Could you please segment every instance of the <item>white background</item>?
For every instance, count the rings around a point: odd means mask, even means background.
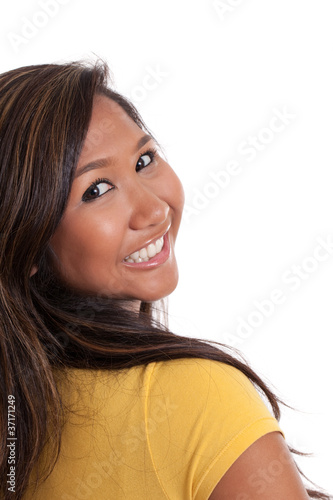
[[[314,253],[320,237],[325,241],[333,237],[332,218],[332,119],[333,115],[332,26],[333,7],[331,0],[282,0],[277,1],[259,0],[168,0],[85,1],[73,0],[17,0],[2,7],[0,72],[25,65],[101,57],[108,62],[113,72],[116,89],[133,99],[148,125],[165,149],[170,163],[184,183],[187,209],[176,247],[180,271],[179,286],[170,298],[171,327],[178,333],[233,344],[242,351],[255,370],[274,386],[283,400],[302,411],[283,410],[281,424],[289,443],[302,451],[313,451],[315,457],[297,460],[305,473],[320,485],[333,492],[331,415],[332,347],[333,255],[326,252]],[[226,169],[230,161],[238,161],[238,171],[224,187],[212,184],[211,176]],[[254,301],[268,301],[274,288],[280,290],[281,304],[267,305],[267,317],[260,316]],[[241,337],[236,329],[240,321],[250,317],[260,323]],[[289,115],[285,124],[279,120],[280,132],[267,130],[276,112]],[[294,291],[291,280],[293,265],[299,265],[302,274]],[[245,143],[258,137],[258,148],[245,155]]]

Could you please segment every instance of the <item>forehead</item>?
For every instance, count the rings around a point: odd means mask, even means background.
[[[84,163],[91,161],[102,155],[115,155],[120,149],[131,146],[142,134],[142,130],[124,110],[119,104],[107,97],[98,95],[94,99],[91,119],[78,166]]]
[[[93,105],[91,121],[89,127],[90,128],[95,127],[101,119],[108,118],[112,121],[119,121],[128,120],[133,121],[127,114],[119,104],[114,101],[110,98],[103,95],[96,95],[93,101]]]

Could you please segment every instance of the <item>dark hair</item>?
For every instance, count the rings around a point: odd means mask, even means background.
[[[103,295],[84,294],[67,287],[52,269],[49,242],[64,213],[79,156],[82,150],[91,117],[94,96],[102,94],[117,102],[142,130],[149,132],[135,108],[130,102],[109,87],[109,69],[103,61],[92,64],[75,62],[61,65],[53,64],[24,67],[0,75],[0,336],[1,429],[0,492],[3,498],[21,498],[33,471],[37,484],[49,475],[59,455],[64,410],[57,388],[54,368],[76,367],[115,370],[158,361],[180,358],[202,358],[215,360],[234,366],[244,373],[268,400],[276,418],[280,419],[279,399],[237,353],[223,344],[176,335],[155,318],[153,305],[142,301],[139,315],[126,309],[123,303]],[[6,445],[8,395],[15,396],[16,414],[16,434],[21,437],[16,443],[16,494],[7,491],[8,458],[9,449]],[[41,452],[47,444],[49,448],[49,462],[42,468],[40,463]],[[329,499],[326,494],[313,490],[307,490],[311,498]],[[39,271],[30,278],[30,271],[36,263]]]

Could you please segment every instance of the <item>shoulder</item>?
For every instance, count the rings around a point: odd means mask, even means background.
[[[191,420],[195,422],[205,413],[205,424],[209,423],[212,430],[223,423],[224,427],[225,438],[232,437],[233,433],[255,421],[266,419],[275,420],[268,405],[253,384],[243,372],[237,368],[218,361],[198,358],[184,358],[162,362],[156,362],[151,370],[150,375],[147,394],[148,398],[148,406],[154,404],[158,399],[167,401],[170,407],[175,408],[183,415],[183,423],[186,415],[188,419],[187,425],[191,425]]]
[[[154,375],[158,374],[159,377],[167,376],[172,378],[183,375],[186,379],[193,376],[206,379],[212,376],[221,376],[226,377],[235,375],[238,376],[241,372],[235,368],[222,362],[209,359],[194,357],[196,358],[187,358],[173,359],[165,361],[154,362]]]
[[[150,390],[160,390],[171,391],[174,396],[178,395],[183,398],[195,396],[193,403],[203,397],[206,401],[209,396],[215,400],[216,404],[234,401],[240,397],[246,405],[257,404],[263,404],[262,399],[252,383],[243,372],[234,367],[218,361],[208,359],[194,358],[182,358],[161,362],[155,362],[151,371],[150,386]]]
[[[217,361],[197,358],[188,358],[155,363],[150,375],[146,406],[147,435],[152,456],[161,482],[175,494],[172,490],[175,475],[185,483],[185,477],[192,478],[191,490],[195,492],[194,498],[208,498],[208,493],[236,459],[255,441],[268,432],[281,431],[278,423],[249,379],[239,369]]]

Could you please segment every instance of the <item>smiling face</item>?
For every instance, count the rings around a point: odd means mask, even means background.
[[[127,114],[120,105],[105,96],[95,96],[92,116],[84,146],[80,157],[65,213],[50,242],[53,255],[53,264],[63,280],[76,289],[117,298],[144,301],[154,301],[169,295],[177,285],[178,273],[174,250],[184,202],[184,194],[180,181],[168,164],[156,151],[157,145]]]

